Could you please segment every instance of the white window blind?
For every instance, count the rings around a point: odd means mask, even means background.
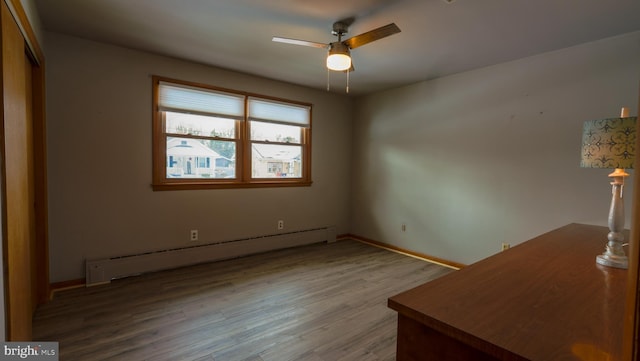
[[[254,98],[250,97],[248,106],[249,112],[248,116],[250,120],[261,121],[284,124],[294,125],[304,127],[310,127],[310,107],[306,106],[301,106]]]
[[[158,88],[158,104],[159,110],[199,114],[238,119],[244,119],[244,96],[204,89],[185,86],[180,86],[164,82],[160,82]]]

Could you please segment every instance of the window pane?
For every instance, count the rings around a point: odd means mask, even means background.
[[[251,121],[251,140],[266,141],[301,144],[301,127],[295,126]]]
[[[166,178],[235,178],[235,142],[231,141],[208,140],[174,137],[167,137],[167,147],[166,152],[167,156],[166,173]]]
[[[312,104],[275,98],[160,77],[153,76],[153,169],[153,190],[239,188],[294,186],[306,186],[311,184],[311,158],[310,153]]]
[[[165,130],[167,133],[180,134],[186,134],[202,136],[216,136],[235,139],[235,120],[215,117],[173,112],[165,112],[166,116],[166,122]]]
[[[300,178],[302,167],[301,146],[274,145],[268,144],[252,144],[252,178]]]

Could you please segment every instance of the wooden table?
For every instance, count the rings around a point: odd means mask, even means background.
[[[387,305],[398,312],[397,361],[417,360],[458,361],[511,360],[599,360],[606,361],[619,360],[621,356],[626,270],[605,267],[596,264],[595,257],[604,250],[608,229],[604,227],[571,224],[540,236],[460,270],[390,298]]]

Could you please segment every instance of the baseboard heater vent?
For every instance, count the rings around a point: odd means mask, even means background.
[[[162,250],[138,254],[86,261],[86,283],[87,287],[110,282],[111,280],[151,272],[175,268],[202,263],[239,257],[268,251],[327,241],[333,243],[336,239],[336,231],[334,226],[315,229],[240,239],[187,247]]]

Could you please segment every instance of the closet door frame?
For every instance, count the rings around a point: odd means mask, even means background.
[[[49,272],[46,155],[46,144],[44,58],[35,35],[19,0],[3,0],[1,12],[2,54],[2,129],[0,169],[1,173],[2,205],[2,250],[5,339],[12,341],[30,341],[32,336],[32,317],[37,305],[49,301]]]

